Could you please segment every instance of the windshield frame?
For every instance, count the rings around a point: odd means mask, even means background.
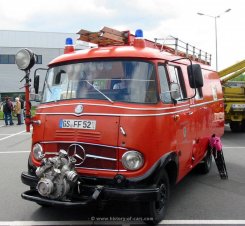
[[[80,60],[76,60],[55,64],[50,66],[46,74],[43,86],[42,93],[41,103],[44,104],[55,102],[65,101],[78,100],[107,100],[111,102],[111,103],[118,102],[124,103],[139,104],[157,104],[159,101],[159,91],[156,66],[155,62],[150,60],[147,60],[139,58],[112,58],[114,59],[108,58],[101,58],[99,59],[94,59]],[[50,101],[44,101],[44,97],[45,89],[47,89],[47,81],[50,71],[57,67],[59,67],[73,65],[81,63],[93,63],[104,62],[112,62],[110,63],[119,62],[123,62],[123,63],[127,62],[142,63],[147,64],[150,69],[151,66],[152,72],[151,70],[152,75],[150,75],[151,80],[147,80],[153,83],[154,89],[153,88],[152,92],[154,95],[154,101],[146,102],[142,101],[142,102],[133,101],[111,100],[109,96],[108,98],[101,90],[101,92],[94,87],[93,88],[98,91],[98,93],[105,97],[103,99],[91,98],[84,98],[78,97],[66,99],[58,99]],[[88,83],[87,79],[85,81]]]

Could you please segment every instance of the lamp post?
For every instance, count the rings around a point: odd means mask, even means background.
[[[221,15],[230,11],[232,10],[230,8],[226,10],[222,13],[218,15],[214,16],[198,12],[197,14],[201,16],[207,16],[213,18],[215,23],[215,47],[216,51],[215,49],[216,55],[216,71],[218,71],[218,44],[217,29],[217,18],[220,18]]]

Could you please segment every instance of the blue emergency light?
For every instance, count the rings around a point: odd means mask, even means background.
[[[65,46],[66,45],[73,45],[73,42],[72,38],[66,38]]]
[[[74,52],[75,50],[73,45],[73,41],[72,38],[66,38],[65,46],[64,51],[65,54],[68,53]]]
[[[138,28],[135,32],[135,38],[143,38],[143,30],[139,29]]]

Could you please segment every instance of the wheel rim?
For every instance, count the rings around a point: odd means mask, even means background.
[[[156,210],[159,212],[163,209],[165,208],[167,199],[167,188],[165,184],[164,183],[162,184],[161,185],[159,189],[160,198],[159,201],[156,202]]]

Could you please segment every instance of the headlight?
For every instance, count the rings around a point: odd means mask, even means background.
[[[142,154],[136,151],[129,151],[125,153],[124,153],[122,157],[122,163],[125,169],[132,170],[137,170],[142,167],[144,163],[144,159]]]
[[[30,70],[28,69],[32,68],[36,61],[36,56],[31,50],[24,48],[26,49],[22,49],[18,52],[17,53],[15,57],[15,60],[17,65],[20,70]]]
[[[40,161],[44,156],[43,149],[41,145],[37,143],[33,146],[33,147],[32,151],[33,149],[33,154],[35,159]]]

